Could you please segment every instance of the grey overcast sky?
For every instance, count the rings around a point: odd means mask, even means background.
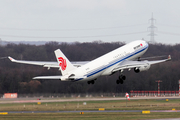
[[[172,44],[180,43],[180,0],[0,0],[0,36],[1,40],[6,41],[46,41],[69,42],[89,42],[96,41],[100,40],[104,42],[115,42],[119,41],[128,43],[134,40],[141,39],[148,41],[150,40],[148,29],[147,29],[150,25],[149,19],[151,18],[152,14],[156,20],[154,25],[158,28],[154,31],[157,36],[155,36],[155,41],[159,43]]]

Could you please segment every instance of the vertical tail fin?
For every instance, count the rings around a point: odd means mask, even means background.
[[[59,68],[60,69],[63,76],[65,75],[70,71],[74,70],[75,68],[71,63],[62,52],[60,49],[58,49],[54,51],[56,56],[57,62],[58,60]]]

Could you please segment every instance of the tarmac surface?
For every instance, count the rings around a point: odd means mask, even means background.
[[[148,119],[151,120],[180,120],[180,118],[169,118],[167,119]]]
[[[120,97],[112,98],[114,97],[109,98],[107,97],[99,98],[95,98],[91,97],[93,98],[42,98],[42,100],[39,100],[39,98],[23,98],[9,99],[5,99],[1,98],[0,100],[0,104],[13,103],[28,103],[47,102],[62,102],[79,101],[93,101],[116,100],[126,100],[126,98],[124,97]],[[9,113],[78,113],[82,112],[87,113],[101,113],[120,112],[142,112],[142,110],[105,110],[103,111],[9,111],[7,112]],[[139,99],[161,99],[159,100],[166,99],[180,99],[180,97],[178,96],[171,96],[169,97],[133,97],[129,98],[132,100]],[[149,112],[180,112],[180,110],[152,110]],[[170,118],[168,119],[157,119],[160,120],[180,120],[180,118]],[[8,111],[1,111],[2,112],[6,112]],[[157,120],[155,119],[149,119],[152,120]]]
[[[89,98],[89,97],[87,98],[42,98],[41,100],[37,100],[40,98],[21,98],[11,99],[7,99],[1,98],[0,100],[0,104],[11,103],[32,103],[43,102],[41,103],[45,102],[47,103],[50,102],[65,102],[80,101],[98,101],[113,100],[126,100],[126,98],[124,97],[105,97],[93,98],[95,97]],[[178,96],[171,96],[169,97],[130,97],[131,100],[140,99],[180,99],[180,97]]]
[[[87,113],[103,113],[101,112],[105,113],[103,112],[107,113],[112,112],[112,113],[117,112],[142,112],[142,110],[110,110],[96,111],[88,111],[84,110],[86,111],[9,111],[7,112],[9,113],[78,113],[82,112]],[[180,112],[180,110],[152,110],[149,112]],[[2,112],[6,112],[8,111],[1,111]]]

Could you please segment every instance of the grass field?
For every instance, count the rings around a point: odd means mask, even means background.
[[[180,99],[169,99],[168,103],[165,99],[159,100],[150,100],[146,99],[144,100],[133,100],[127,101],[127,108],[126,106],[126,102],[125,100],[121,100],[103,101],[93,101],[75,102],[56,102],[42,103],[39,105],[36,103],[16,103],[0,104],[0,111],[59,111],[64,111],[71,110],[69,111],[80,110],[97,110],[100,108],[104,108],[107,110],[172,110],[174,107],[176,110],[180,110]],[[84,102],[86,102],[86,105],[83,105]]]
[[[127,108],[126,105],[126,101],[124,100],[101,101],[94,101],[74,102],[62,102],[42,103],[39,105],[36,103],[16,103],[0,104],[0,111],[81,111],[85,113],[81,116],[80,113],[29,113],[10,113],[7,115],[0,115],[0,120],[2,119],[9,120],[24,120],[22,119],[30,120],[34,120],[38,119],[47,120],[66,119],[64,120],[70,119],[77,120],[81,119],[85,120],[92,119],[100,119],[98,120],[105,119],[122,119],[120,120],[127,119],[134,119],[132,120],[140,119],[144,119],[165,118],[180,118],[180,113],[178,112],[164,113],[156,113],[152,112],[149,114],[143,114],[140,112],[132,112],[134,113],[129,112],[121,113],[122,112],[112,113],[114,112],[91,113],[85,112],[88,110],[97,110],[100,108],[105,108],[105,110],[171,110],[173,109],[180,110],[180,99],[169,99],[168,103],[165,99],[159,100],[150,100],[147,99],[143,100],[133,100],[127,101]],[[86,102],[86,106],[82,103]]]

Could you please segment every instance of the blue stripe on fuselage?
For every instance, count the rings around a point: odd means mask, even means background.
[[[145,50],[148,48],[148,43],[145,47],[136,52],[136,51],[128,55],[127,55],[116,61],[115,62],[105,66],[102,68],[96,70],[86,75],[85,76],[89,77],[94,75],[112,66],[119,63],[119,62],[123,62],[122,61],[127,59]],[[81,79],[74,80],[77,81],[81,80],[84,78],[79,78]]]

